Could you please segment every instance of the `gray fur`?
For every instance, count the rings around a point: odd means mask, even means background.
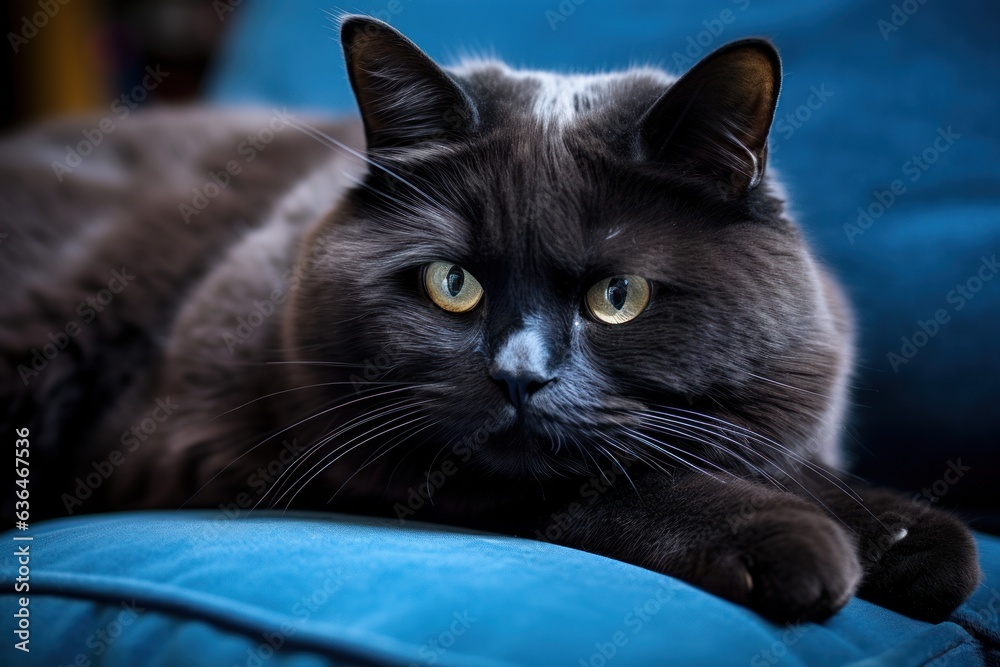
[[[136,507],[297,507],[413,517],[548,539],[672,574],[779,620],[826,618],[857,593],[920,617],[940,617],[969,595],[979,576],[973,539],[957,520],[897,495],[851,482],[838,471],[853,354],[852,323],[844,295],[811,254],[766,168],[767,136],[780,86],[780,64],[771,44],[751,39],[721,48],[679,79],[649,70],[571,77],[511,70],[500,63],[476,62],[446,72],[385,23],[354,17],[342,24],[348,68],[364,124],[291,120],[251,162],[236,147],[273,120],[268,115],[168,109],[132,117],[60,183],[47,166],[96,119],[39,128],[0,144],[0,188],[7,294],[0,309],[0,388],[5,428],[29,426],[45,480],[37,515]],[[619,273],[640,276],[653,285],[651,302],[635,320],[617,326],[598,322],[583,305],[589,287]],[[465,313],[445,312],[427,297],[420,276],[433,261],[447,261],[474,275],[486,292],[479,305]],[[133,280],[41,370],[31,369],[32,357],[77,316],[76,308],[124,267]],[[183,215],[181,206],[234,158],[243,168],[201,212]],[[82,495],[79,485],[115,454],[123,455],[106,481]]]

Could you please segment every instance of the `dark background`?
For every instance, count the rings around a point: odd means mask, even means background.
[[[8,130],[38,119],[69,113],[106,110],[112,99],[140,84],[146,67],[158,65],[171,74],[151,93],[147,102],[182,102],[197,98],[210,60],[228,26],[218,20],[210,0],[148,0],[144,1],[72,0],[5,0],[0,15],[4,43],[0,50],[6,92],[0,118],[0,128]]]

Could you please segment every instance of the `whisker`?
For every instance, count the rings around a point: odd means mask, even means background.
[[[880,525],[884,525],[881,521],[866,505],[861,497],[852,489],[836,477],[829,474],[825,469],[802,457],[789,448],[773,440],[744,427],[734,424],[723,419],[680,408],[669,408],[669,409],[693,415],[718,422],[725,426],[737,429],[746,437],[753,438],[755,442],[771,449],[775,449],[792,458],[794,462],[804,465],[854,501]],[[844,523],[832,510],[793,475],[783,470],[783,474],[790,479],[833,517]],[[708,427],[709,423],[662,411],[651,411],[671,418],[678,419]],[[746,447],[744,451],[752,453],[780,468],[777,462],[757,451],[752,447]]]
[[[360,425],[396,412],[408,409],[417,404],[408,398],[403,400],[376,407],[369,411],[356,416],[343,423],[331,434],[326,434],[310,446],[289,468],[282,472],[276,481],[258,500],[255,508],[270,494],[280,492],[296,470],[306,463],[307,458],[334,438]]]
[[[790,385],[756,374],[752,373],[746,373],[750,376],[769,383],[796,391],[826,399],[826,395],[815,392]]]
[[[403,183],[422,196],[430,205],[439,206],[435,200],[422,190],[401,176],[385,166],[373,160],[368,156],[354,149],[335,138],[297,118],[290,118],[288,122],[295,128],[317,140],[329,146],[338,148],[359,159]]]
[[[209,423],[224,416],[248,406],[261,400],[283,394],[308,389],[328,386],[351,385],[354,383],[347,381],[337,381],[335,382],[325,382],[302,386],[273,392],[251,400],[216,416],[209,420]],[[391,385],[399,385],[407,383],[398,382],[394,383],[372,382],[365,382],[368,384]],[[280,363],[278,362],[268,362],[271,363]]]
[[[639,492],[624,466],[622,464],[617,458],[602,445],[594,443],[596,446],[614,465],[615,463],[637,495],[640,496]]]
[[[749,429],[717,417],[679,408],[668,408],[672,410],[685,413],[720,423],[723,427],[735,429],[745,436],[751,438],[757,443],[780,452],[812,470],[856,500],[861,502],[861,498],[851,489],[836,478],[829,475],[826,470],[805,458],[786,446],[776,441]],[[703,422],[667,412],[661,412],[663,415],[702,424],[707,427],[709,425]]]
[[[311,476],[299,485],[298,489],[291,497],[286,505],[285,512],[289,509],[299,494],[318,476],[335,464],[346,455],[375,438],[385,433],[401,428],[418,421],[428,419],[428,416],[419,416],[401,424],[380,430],[387,424],[382,424],[354,438],[339,446],[327,455],[318,463],[305,473],[303,477],[318,466],[323,466]],[[381,431],[361,441],[349,448],[343,449],[349,444],[374,431]],[[279,502],[289,492],[287,491],[276,499],[275,503]],[[412,414],[400,418],[410,417]],[[335,458],[329,458],[335,454]]]
[[[274,433],[243,452],[218,471],[193,494],[178,507],[182,509],[216,479],[230,468],[259,447],[272,440],[276,437],[304,423],[337,409],[365,400],[370,400],[381,396],[406,390],[411,387],[403,387],[398,389],[390,390],[376,394],[360,397],[344,403],[338,404],[320,411]]]
[[[383,494],[388,493],[393,477],[400,466],[405,460],[408,457],[416,451],[416,447],[403,455],[393,468],[388,477]],[[445,426],[441,425],[434,433],[432,439],[436,438],[438,434],[445,430]],[[445,444],[446,447],[450,447],[454,443],[455,437],[451,437]],[[437,423],[442,424],[441,419]]]
[[[785,491],[785,487],[768,473],[732,450],[710,440],[698,438],[691,438],[698,442],[709,445],[727,453],[751,468],[777,487]],[[682,429],[682,433],[673,432],[682,435],[691,433],[690,428],[701,432],[719,437],[738,446],[745,444],[723,435],[692,424],[679,424],[661,415],[645,415],[644,418],[665,421],[675,428]],[[644,420],[646,426],[656,426],[656,424],[650,424]],[[768,461],[780,469],[777,463],[769,460]]]
[[[352,479],[363,470],[377,460],[415,436],[421,432],[438,424],[438,421],[432,421],[431,423],[405,432],[396,436],[385,445],[381,447],[362,464],[351,476],[346,479],[332,496],[328,499],[326,504],[329,504]]]
[[[727,475],[735,477],[734,474],[715,463],[693,454],[673,445],[640,433],[623,426],[623,431],[639,441],[651,447],[655,450],[668,456],[692,469],[714,478],[715,476],[703,469],[673,453],[668,450],[673,450],[695,458]]]
[[[625,455],[649,466],[666,475],[671,475],[671,471],[666,468],[658,461],[645,455],[641,452],[635,451],[627,447],[626,443],[620,443],[612,439],[607,435],[601,434],[601,438],[612,448],[621,452]]]
[[[291,506],[295,499],[313,479],[348,454],[366,443],[379,436],[378,430],[402,419],[407,419],[418,412],[412,411],[378,424],[364,432],[338,445],[328,452],[310,468],[301,475],[300,480],[317,468],[321,468],[299,486],[298,490],[293,494],[286,507]],[[293,489],[290,487],[273,501],[275,505]],[[411,421],[388,428],[383,432],[393,431],[412,422]],[[323,439],[323,445],[330,441],[332,437],[328,436]],[[352,448],[347,446],[357,442]],[[376,433],[366,438],[371,433]]]

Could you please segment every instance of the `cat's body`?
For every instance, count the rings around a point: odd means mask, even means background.
[[[896,495],[847,483],[836,474],[852,353],[850,313],[835,283],[816,265],[765,172],[766,140],[779,85],[777,57],[765,42],[745,42],[722,49],[678,81],[648,69],[586,78],[515,72],[495,63],[478,63],[445,74],[388,26],[354,18],[345,23],[345,51],[365,124],[318,124],[286,116],[166,111],[131,119],[60,183],[51,169],[86,126],[65,126],[10,141],[0,149],[5,240],[0,252],[18,260],[0,269],[9,289],[0,312],[0,376],[5,428],[27,427],[49,475],[43,498],[52,514],[132,507],[305,507],[380,514],[501,530],[583,548],[684,578],[777,619],[824,618],[858,591],[872,599],[927,618],[943,615],[969,594],[979,578],[974,543],[959,521]],[[107,287],[106,303],[80,307]]]

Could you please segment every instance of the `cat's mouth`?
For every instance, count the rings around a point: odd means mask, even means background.
[[[526,401],[516,405],[500,392],[479,393],[473,388],[465,389],[465,396],[477,396],[479,400],[455,400],[456,392],[454,385],[438,384],[423,387],[423,397],[438,429],[429,431],[429,439],[421,443],[429,457],[441,456],[442,446],[449,445],[455,460],[489,473],[517,479],[525,478],[544,479],[562,476],[591,475],[629,456],[626,429],[639,429],[641,415],[646,406],[639,398],[616,396],[605,389],[599,397],[592,391],[575,390],[569,382],[547,388]]]
[[[461,441],[459,447],[468,447],[474,454],[475,461],[492,472],[506,476],[542,479],[554,476],[595,474],[595,451],[606,450],[616,431],[633,423],[632,411],[616,406],[571,410],[557,410],[536,406],[504,406],[487,419],[483,425]]]
[[[580,439],[558,438],[540,436],[521,428],[513,428],[495,436],[475,452],[475,461],[491,473],[513,478],[523,478],[546,479],[555,476],[586,475],[592,472],[587,460],[580,448]]]

